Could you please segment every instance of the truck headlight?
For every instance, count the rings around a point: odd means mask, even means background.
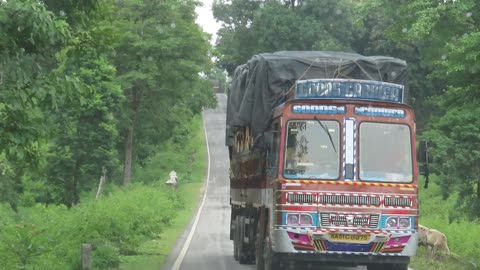
[[[312,226],[313,224],[313,219],[311,215],[307,214],[301,214],[300,217],[300,225],[305,225]]]
[[[287,225],[298,225],[299,223],[299,215],[297,214],[287,214]]]
[[[411,224],[410,223],[410,218],[399,218],[399,227],[402,228],[410,228]]]
[[[391,228],[395,227],[396,228],[398,224],[398,217],[391,217],[386,220],[386,226],[387,228]]]
[[[411,221],[409,217],[388,217],[385,224],[387,228],[407,229],[411,227]]]
[[[314,225],[313,218],[311,214],[303,213],[288,213],[286,216],[286,224],[289,225],[295,225],[308,226],[312,226]]]

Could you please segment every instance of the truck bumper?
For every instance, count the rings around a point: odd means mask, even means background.
[[[326,265],[350,267],[355,267],[360,265],[379,264],[403,264],[408,265],[410,261],[410,257],[400,256],[389,256],[367,255],[337,254],[323,254],[319,253],[313,254],[289,253],[276,253],[275,260],[277,260],[281,265],[296,269],[307,269],[311,268],[316,269],[315,266],[320,265],[324,266]]]
[[[404,231],[374,230],[353,231],[349,230],[301,229],[293,228],[277,228],[272,231],[272,248],[275,253],[286,255],[278,258],[286,257],[288,261],[296,261],[305,263],[318,262],[351,265],[359,265],[373,263],[389,263],[408,264],[410,256],[415,256],[418,240],[418,234],[413,230]],[[338,240],[338,235],[343,236],[347,235],[347,239],[342,239]]]

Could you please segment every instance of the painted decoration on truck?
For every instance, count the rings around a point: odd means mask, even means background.
[[[359,115],[372,116],[386,117],[403,118],[406,116],[405,111],[406,110],[400,109],[383,108],[375,107],[356,107],[355,110],[355,114]]]
[[[292,112],[298,114],[345,114],[346,111],[345,106],[323,105],[314,105],[304,104],[300,104],[298,105],[293,105],[292,108]]]
[[[305,98],[324,99],[330,99],[335,98],[359,100],[368,100],[389,102],[398,103],[403,103],[404,89],[403,85],[376,81],[342,79],[316,79],[314,80],[300,80],[296,82],[295,98],[301,99]]]

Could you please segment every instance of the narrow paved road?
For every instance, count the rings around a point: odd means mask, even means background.
[[[207,181],[208,181],[205,189],[206,197],[204,201],[200,202],[200,207],[196,212],[201,211],[197,223],[195,223],[195,216],[189,227],[184,234],[179,240],[176,247],[173,251],[164,267],[164,270],[224,270],[256,269],[251,265],[246,266],[238,264],[233,257],[233,245],[229,238],[229,224],[230,216],[228,168],[229,170],[228,152],[225,146],[225,127],[226,105],[226,95],[222,94],[217,94],[218,104],[217,109],[209,109],[204,112],[204,124],[208,141],[209,163],[210,170]],[[193,235],[189,235],[193,229],[194,231]]]
[[[228,172],[229,166],[227,150],[225,146],[225,132],[226,96],[222,94],[217,94],[219,104],[216,109],[209,109],[204,112],[204,123],[208,140],[209,160],[209,172],[207,178],[204,198],[201,202],[196,215],[170,255],[162,270],[255,270],[255,265],[241,265],[233,259],[233,243],[229,238],[229,221],[230,217],[229,194],[229,183]],[[359,270],[367,268],[359,267],[357,268],[321,268],[325,270]]]

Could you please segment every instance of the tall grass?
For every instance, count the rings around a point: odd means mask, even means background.
[[[184,207],[178,210],[177,215],[170,226],[164,230],[162,234],[145,242],[142,243],[139,249],[139,254],[132,256],[121,256],[123,262],[119,268],[123,270],[146,270],[153,269],[157,270],[161,268],[180,235],[184,230],[191,219],[200,197],[200,192],[205,176],[207,160],[206,159],[206,148],[201,118],[197,118],[192,121],[191,131],[189,139],[182,147],[180,151],[175,151],[175,147],[166,147],[161,149],[149,162],[145,167],[137,171],[136,178],[148,182],[157,180],[164,183],[166,175],[173,169],[177,172],[179,177],[176,192]]]
[[[415,259],[413,260],[412,265],[419,267],[415,269],[433,269],[437,270],[450,269],[475,269],[480,266],[480,223],[476,222],[470,222],[464,217],[455,212],[455,202],[458,195],[453,190],[451,195],[447,200],[443,200],[441,194],[439,186],[435,184],[435,176],[432,182],[428,189],[423,189],[419,190],[420,206],[420,216],[419,223],[430,228],[436,229],[442,232],[447,236],[449,248],[453,254],[450,256],[445,256],[433,258],[421,247]],[[452,215],[457,218],[452,220]]]

